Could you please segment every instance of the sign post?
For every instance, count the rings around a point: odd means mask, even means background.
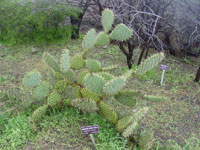
[[[162,71],[162,75],[160,85],[161,83],[161,87],[162,85],[164,80],[164,76],[165,72],[166,71],[170,69],[169,66],[165,65],[162,65],[161,63],[160,68]]]
[[[99,126],[97,125],[93,125],[91,126],[87,126],[81,127],[82,134],[84,134],[88,135],[89,133],[92,142],[94,146],[95,145],[96,147],[95,139],[93,135],[94,134],[99,132]]]

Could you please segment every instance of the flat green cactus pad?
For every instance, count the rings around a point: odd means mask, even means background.
[[[144,99],[146,99],[150,101],[160,102],[161,101],[166,101],[170,99],[167,97],[162,96],[150,95],[144,95]]]
[[[50,87],[48,83],[44,81],[40,83],[33,91],[33,96],[36,98],[44,98],[48,96],[49,95],[49,91]]]
[[[82,99],[76,99],[72,101],[72,105],[75,107],[76,107],[80,110],[86,112],[94,112],[98,111],[98,108],[95,101],[94,100],[86,99],[88,98],[84,98]]]
[[[80,91],[83,97],[86,98],[94,100],[97,102],[101,101],[100,100],[100,97],[96,94],[92,92],[85,88],[82,88]]]
[[[110,39],[108,35],[108,34],[105,33],[105,32],[101,32],[97,35],[95,43],[95,46],[105,46],[109,44],[110,43]]]
[[[86,62],[86,67],[92,72],[100,72],[102,67],[101,66],[100,62],[96,60],[92,59],[88,59],[84,62]]]
[[[34,111],[31,117],[31,120],[35,122],[39,121],[45,114],[47,112],[48,106],[46,105],[41,107],[40,107]]]
[[[27,87],[34,87],[38,85],[39,85],[41,78],[41,76],[39,72],[35,71],[34,72],[30,72],[27,74],[25,76],[23,80],[23,84]]]
[[[125,41],[129,39],[133,34],[133,33],[127,26],[123,24],[119,24],[119,26],[118,24],[112,32],[111,31],[110,37],[111,39],[119,41]]]
[[[85,84],[84,83],[84,79],[85,77],[89,72],[87,70],[83,70],[85,71],[80,72],[78,76],[77,77],[77,82],[81,85]]]
[[[84,38],[83,43],[82,41],[82,46],[84,50],[89,50],[93,48],[95,43],[96,37],[96,33],[95,29],[91,29],[91,31],[90,29]]]
[[[110,31],[113,23],[114,21],[114,16],[113,11],[109,9],[105,9],[102,14],[102,19],[101,20],[104,30],[106,33]]]
[[[139,146],[142,148],[146,148],[151,146],[153,144],[151,144],[153,140],[153,132],[149,132],[145,131],[147,132],[142,132],[139,139]]]
[[[100,113],[109,121],[114,124],[117,124],[118,118],[117,113],[108,105],[102,101],[101,101],[98,106],[99,108]]]
[[[81,98],[80,91],[81,87],[78,85],[74,84],[73,86],[72,84],[73,90],[73,95],[75,99],[80,98]]]
[[[106,82],[102,77],[96,74],[90,74],[86,76],[85,79],[84,83],[85,87],[91,91],[91,92],[101,95],[103,94],[103,88]]]
[[[62,70],[64,71],[68,71],[70,68],[71,58],[69,54],[69,51],[68,50],[64,50],[64,52],[61,56],[60,65]]]
[[[131,107],[135,105],[136,104],[136,100],[135,97],[137,94],[137,92],[135,91],[128,90],[126,91],[121,91],[116,95],[114,96],[116,100],[117,100],[124,105],[127,106]]]
[[[63,76],[67,83],[71,83],[70,84],[75,82],[76,80],[76,75],[75,71],[74,71],[71,69],[67,70],[69,71],[63,73]]]
[[[139,66],[136,72],[138,74],[143,74],[152,69],[160,63],[164,58],[164,53],[157,53],[159,54],[154,54],[154,55],[148,58],[143,62]]]
[[[57,81],[54,86],[54,88],[57,92],[62,93],[64,93],[66,90],[67,86],[67,82],[64,80],[59,80],[61,81]]]
[[[60,68],[57,62],[54,57],[50,55],[50,54],[45,52],[43,56],[43,59],[46,64],[52,69],[56,72],[60,72]]]
[[[139,125],[138,122],[134,122],[132,123],[123,131],[122,135],[126,138],[127,138],[133,135],[134,131],[138,129]]]
[[[114,95],[118,93],[124,86],[126,82],[126,79],[123,77],[117,77],[119,78],[115,78],[111,80],[106,83],[103,89],[104,93],[110,95]]]
[[[47,104],[52,107],[57,105],[57,104],[61,102],[61,95],[57,92],[52,92],[49,96],[47,100]]]
[[[71,68],[77,70],[79,70],[83,68],[85,64],[85,61],[81,55],[76,55],[72,57],[71,64]]]
[[[114,77],[112,74],[105,72],[100,72],[97,74],[104,78],[104,80],[108,81],[115,78]]]
[[[119,120],[117,124],[117,128],[119,131],[123,131],[123,129],[124,129],[132,122],[133,116],[129,115],[130,116],[127,116]]]

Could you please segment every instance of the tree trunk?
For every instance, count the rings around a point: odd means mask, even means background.
[[[149,48],[147,48],[145,56],[145,61],[147,59],[149,51]]]
[[[141,51],[139,59],[138,61],[138,65],[137,63],[138,67],[141,63],[144,53],[146,49],[144,46],[142,49],[142,53]]]
[[[195,82],[199,82],[200,78],[200,65],[196,75]]]
[[[77,14],[79,15],[76,17],[72,15],[73,16],[70,16],[71,25],[73,25],[73,29],[74,27],[71,38],[74,39],[80,38],[79,37],[79,33],[81,24],[84,14],[85,13],[81,12]]]

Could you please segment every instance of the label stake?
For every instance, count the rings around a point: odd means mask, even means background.
[[[161,84],[160,82],[161,86],[162,86],[164,79],[165,70],[162,71]]]
[[[95,139],[93,135],[94,134],[90,134],[90,137],[94,146],[96,146]]]

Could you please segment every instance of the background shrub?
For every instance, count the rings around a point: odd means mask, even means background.
[[[39,44],[52,42],[60,40],[66,40],[71,38],[71,34],[75,28],[70,25],[65,25],[64,22],[66,18],[72,14],[76,16],[76,9],[71,7],[70,8],[65,5],[51,3],[47,1],[24,2],[17,0],[2,0],[0,3],[0,42],[6,45],[10,45],[26,43],[34,43]]]

